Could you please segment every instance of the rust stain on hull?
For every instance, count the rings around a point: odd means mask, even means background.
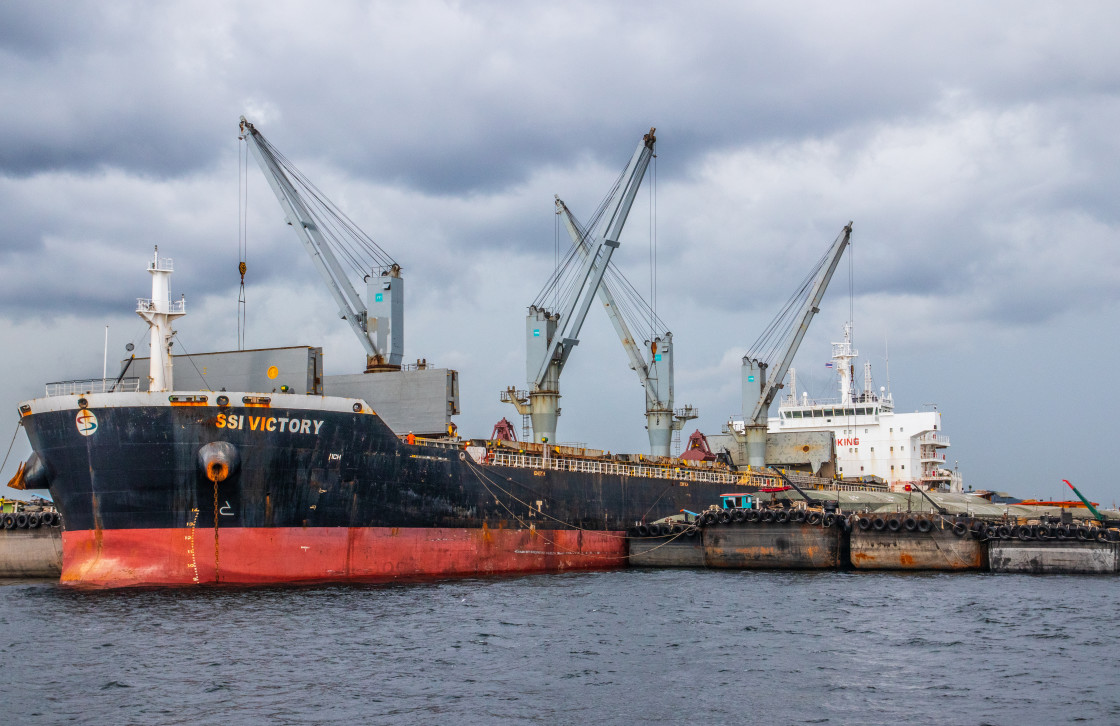
[[[925,533],[910,531],[888,532],[859,531],[851,533],[851,564],[858,569],[875,570],[926,570],[955,571],[984,569],[985,563],[985,545],[977,540],[958,537],[949,530],[935,529]]]

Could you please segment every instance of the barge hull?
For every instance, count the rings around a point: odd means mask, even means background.
[[[740,569],[836,569],[845,561],[843,528],[793,523],[772,524],[705,527],[702,532],[705,563],[710,567]]]
[[[690,536],[680,535],[671,539],[663,537],[637,537],[630,539],[629,550],[630,557],[629,561],[632,566],[645,567],[673,567],[698,568],[706,566],[705,553],[701,537],[697,535]]]
[[[897,532],[883,531],[861,531],[855,528],[850,535],[850,559],[854,568],[868,570],[931,570],[954,571],[987,569],[986,557],[988,548],[987,544],[967,536],[958,537],[949,529],[934,529],[927,533],[904,531]]]
[[[61,575],[62,583],[98,587],[209,584],[261,584],[291,582],[365,581],[374,582],[440,577],[603,569],[626,566],[625,532],[520,529],[398,528],[319,527],[202,529],[188,528],[66,531],[63,535],[64,565]]]
[[[1002,573],[1057,574],[1110,574],[1120,572],[1120,543],[1106,542],[1041,541],[991,540],[989,554],[991,571]]]
[[[62,570],[63,554],[63,546],[60,535],[61,529],[57,527],[45,527],[33,529],[22,529],[0,530],[0,578],[58,578]]]

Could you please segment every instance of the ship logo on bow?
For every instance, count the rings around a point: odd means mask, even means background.
[[[90,436],[98,429],[98,422],[95,414],[87,409],[81,409],[76,416],[76,425],[79,433],[84,436]]]

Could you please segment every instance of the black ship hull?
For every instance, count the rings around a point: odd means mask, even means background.
[[[65,519],[63,581],[96,585],[368,579],[523,572],[626,566],[626,530],[635,523],[708,507],[728,491],[751,491],[745,480],[669,467],[621,465],[610,460],[491,454],[486,448],[455,441],[402,441],[361,401],[295,395],[268,397],[231,393],[220,398],[241,405],[216,405],[216,394],[99,394],[41,399],[25,404],[23,420],[34,449],[45,465],[51,494]]]

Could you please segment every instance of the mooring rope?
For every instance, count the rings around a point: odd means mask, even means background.
[[[521,499],[511,492],[497,484],[488,473],[482,470],[480,466],[471,459],[467,459],[468,468],[476,477],[484,488],[504,510],[524,528],[532,527],[533,531],[537,531],[534,524],[528,523],[495,495],[488,485],[487,481],[500,491],[511,499],[531,510],[534,509],[531,504]],[[564,521],[540,510],[535,510],[542,516],[572,530],[591,533],[616,539],[630,540],[635,538],[628,535],[619,536],[608,531],[587,529]],[[661,544],[648,550],[644,554],[654,551],[674,541],[686,532],[682,531],[672,536]],[[560,550],[559,544],[538,532],[539,536],[545,541]],[[628,559],[632,556],[628,553],[621,557],[610,556],[610,559]],[[563,554],[584,554],[576,551],[562,551]]]
[[[0,467],[0,472],[2,472],[6,466],[9,457],[20,429],[23,425],[22,417],[17,423],[17,425],[13,433],[13,436],[2,464]]]

